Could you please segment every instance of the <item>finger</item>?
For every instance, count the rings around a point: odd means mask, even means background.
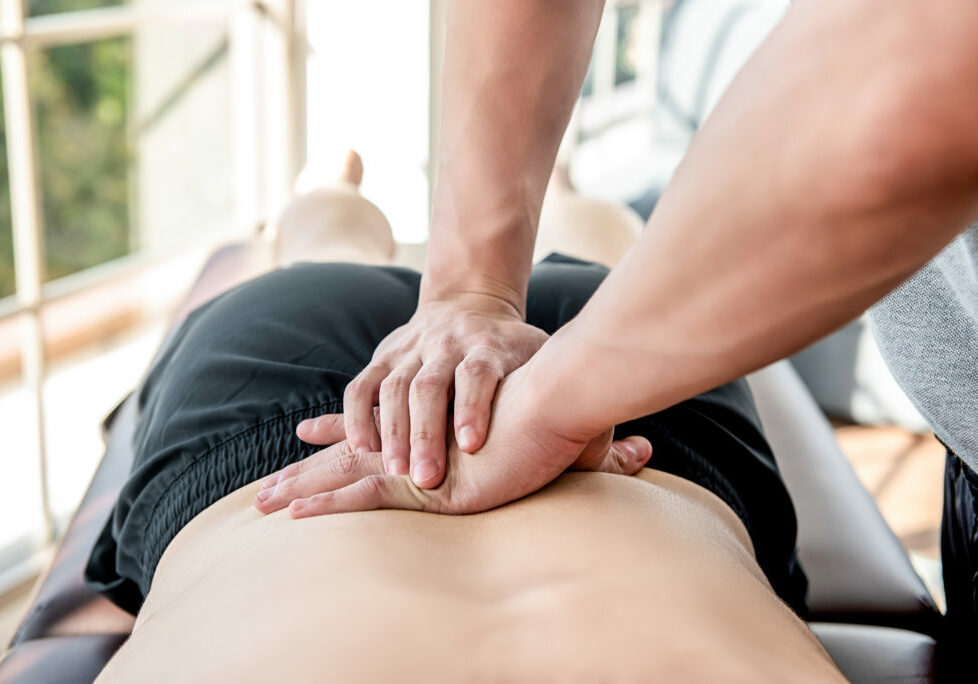
[[[332,445],[343,440],[343,414],[325,414],[318,417],[300,422],[297,426],[297,435],[309,443],[327,445]],[[273,486],[283,479],[294,476],[301,468],[317,466],[328,450],[322,450],[306,458],[291,464],[267,477],[262,484],[261,490]],[[374,413],[375,423],[379,427],[379,411],[375,406]],[[315,425],[316,421],[323,421],[326,425]]]
[[[455,363],[446,356],[424,363],[411,384],[409,394],[410,428],[410,466],[411,478],[417,486],[430,489],[439,486],[444,476],[446,453],[446,431],[449,393],[454,375]]]
[[[296,428],[296,434],[304,442],[316,445],[325,445],[334,444],[345,439],[344,414],[326,414],[301,421]]]
[[[256,508],[266,514],[285,508],[294,500],[345,487],[364,478],[382,473],[383,464],[380,454],[354,451],[344,443],[340,449],[333,451],[328,458],[319,458],[317,465],[307,465],[292,476],[282,479],[274,486],[262,489],[256,495],[254,504]]]
[[[464,451],[471,453],[477,451],[485,442],[493,398],[497,387],[503,376],[503,370],[500,362],[494,353],[487,347],[469,353],[455,371],[454,428],[458,445]]]
[[[638,436],[631,436],[624,439],[612,442],[605,452],[598,458],[593,458],[582,464],[580,460],[574,465],[574,469],[627,475],[634,475],[647,463],[652,454],[652,445],[646,438]]]
[[[410,450],[410,423],[409,394],[411,384],[421,367],[421,362],[418,360],[397,368],[382,381],[379,392],[380,413],[380,431],[385,471],[392,475],[403,475],[408,473]]]
[[[354,450],[380,451],[380,440],[373,417],[373,408],[377,400],[380,384],[390,371],[386,366],[370,365],[348,384],[344,393],[344,427],[348,442]]]
[[[274,487],[284,481],[295,477],[302,476],[307,472],[317,468],[349,450],[347,443],[343,442],[319,451],[303,459],[289,464],[285,467],[267,477],[261,485],[259,492]]]
[[[319,515],[381,509],[403,509],[424,511],[434,510],[433,501],[406,476],[374,475],[362,479],[357,482],[336,490],[316,494],[307,498],[295,500],[289,505],[289,513],[294,518],[302,518]]]
[[[296,476],[302,471],[316,467],[322,462],[329,457],[332,449],[328,448],[315,453],[304,459],[289,464],[283,468],[268,476],[263,482],[259,491],[273,487],[282,481]]]

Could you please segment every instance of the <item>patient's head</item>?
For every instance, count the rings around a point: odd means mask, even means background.
[[[363,173],[362,161],[357,153],[351,150],[348,154],[339,177],[329,182],[316,184],[313,189],[297,195],[270,226],[268,236],[273,242],[277,266],[285,266],[298,261],[349,261],[372,264],[390,263],[394,250],[394,242],[390,224],[380,209],[360,195],[359,188]]]
[[[612,269],[638,238],[644,225],[637,213],[625,205],[577,194],[571,182],[568,167],[559,162],[554,169],[542,208],[534,256],[536,262],[552,252],[559,252],[571,256],[601,263]]]

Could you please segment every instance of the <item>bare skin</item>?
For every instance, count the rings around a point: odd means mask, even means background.
[[[163,556],[132,636],[99,677],[101,683],[140,681],[425,681],[515,681],[828,682],[845,681],[806,626],[774,595],[755,562],[747,533],[729,508],[705,489],[667,474],[645,470],[638,477],[593,473],[567,473],[541,492],[496,510],[471,516],[446,516],[403,511],[376,511],[292,520],[285,509],[265,517],[250,506],[260,482],[250,483],[206,509],[178,534]]]
[[[807,627],[774,594],[757,565],[746,529],[730,509],[705,489],[673,476],[640,468],[652,451],[646,439],[634,437],[612,443],[610,430],[585,450],[569,442],[563,451],[575,454],[574,467],[603,472],[545,473],[544,480],[557,480],[542,491],[489,512],[463,516],[384,510],[327,516],[286,508],[293,499],[359,481],[361,466],[384,474],[383,453],[358,454],[341,442],[278,473],[275,489],[256,481],[230,494],[195,517],[171,542],[156,569],[151,590],[129,639],[100,675],[100,682],[159,681],[520,681],[831,682],[844,680]],[[417,487],[408,476],[386,477],[402,495],[438,510],[440,496],[449,505],[482,495],[478,474],[486,469],[501,477],[499,491],[510,492],[522,474],[459,451],[449,437],[447,482],[434,492]],[[343,437],[343,416],[320,418],[314,430],[329,444]],[[538,457],[539,468],[548,468],[555,459]],[[261,500],[259,490],[276,493]]]
[[[863,0],[798,0],[727,90],[692,145],[638,241],[574,320],[552,336],[526,364],[512,371],[496,389],[488,436],[477,452],[484,459],[533,465],[540,445],[553,455],[570,442],[584,448],[608,427],[659,410],[788,355],[841,326],[896,287],[978,217],[978,139],[973,130],[978,103],[978,45],[970,30],[978,21],[978,4],[968,0]],[[548,483],[543,478],[506,493],[493,486],[497,477],[486,470],[483,500],[465,502],[474,509],[500,505]],[[364,496],[362,506],[413,507],[404,498]],[[564,452],[550,472],[561,472],[577,455]],[[505,186],[521,184],[524,174],[494,178]],[[444,241],[448,250],[470,238],[462,233]],[[533,448],[519,446],[525,434],[539,435]],[[523,242],[512,240],[499,249],[516,254]],[[495,196],[503,190],[479,186],[479,193]],[[558,111],[535,114],[554,121]],[[548,138],[539,138],[543,157]]]
[[[491,404],[499,382],[536,352],[547,337],[524,321],[533,247],[542,201],[558,146],[582,83],[604,0],[454,0],[448,4],[440,135],[430,240],[415,317],[380,343],[371,362],[349,386],[344,397],[345,432],[356,449],[383,451],[386,471],[395,475],[410,472],[417,486],[436,487],[445,475],[444,433],[450,428],[464,449],[477,450],[485,440]],[[376,430],[371,408],[380,406],[381,428]],[[449,402],[455,408],[449,424]]]

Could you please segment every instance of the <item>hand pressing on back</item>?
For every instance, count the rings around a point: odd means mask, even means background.
[[[538,421],[533,410],[534,394],[521,369],[509,376],[498,389],[486,442],[475,454],[459,449],[452,431],[447,431],[447,465],[443,482],[436,489],[421,489],[409,476],[389,474],[386,470],[383,452],[357,450],[346,441],[339,442],[268,477],[255,499],[255,507],[266,514],[288,507],[293,518],[325,514],[389,508],[456,514],[486,511],[522,497],[544,487],[568,469],[633,475],[650,459],[652,447],[642,436],[613,441],[612,429],[590,438],[556,434]],[[312,435],[324,443],[343,438],[342,416],[319,417],[305,438],[309,441]]]
[[[456,442],[468,451],[477,451],[485,441],[493,399],[501,379],[526,362],[548,338],[545,332],[524,322],[520,312],[502,299],[486,294],[463,293],[421,304],[408,323],[395,330],[379,344],[370,363],[347,386],[344,396],[344,413],[311,419],[298,425],[298,437],[315,445],[338,441],[332,433],[336,426],[336,415],[340,415],[348,445],[353,452],[381,453],[382,471],[395,476],[409,473],[417,487],[436,488],[444,478],[446,454],[444,436],[448,427],[448,415],[454,415],[452,429]],[[375,408],[379,408],[379,420],[375,420]]]

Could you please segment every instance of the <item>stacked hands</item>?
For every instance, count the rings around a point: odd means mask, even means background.
[[[267,477],[255,498],[255,508],[266,514],[288,507],[292,517],[388,508],[457,514],[481,512],[515,500],[546,486],[568,468],[631,475],[639,471],[651,455],[651,443],[639,436],[613,442],[613,429],[596,436],[564,435],[540,421],[530,366],[524,365],[548,338],[544,332],[524,322],[519,311],[472,294],[459,301],[437,301],[422,305],[409,322],[389,335],[377,348],[369,365],[346,388],[343,414],[328,414],[299,423],[297,436],[309,444],[332,445]],[[448,430],[449,404],[453,404],[453,430]]]

